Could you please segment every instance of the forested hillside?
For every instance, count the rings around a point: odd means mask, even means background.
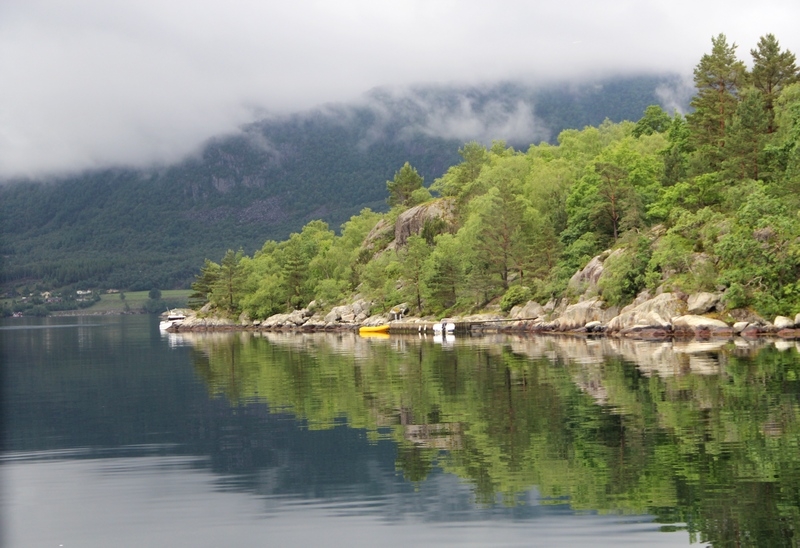
[[[119,167],[48,182],[17,181],[0,184],[0,219],[3,284],[7,293],[38,286],[45,289],[73,286],[134,290],[188,286],[205,258],[220,258],[229,247],[253,254],[268,239],[283,239],[311,220],[320,218],[335,228],[365,207],[386,211],[386,181],[408,160],[429,184],[459,161],[458,148],[472,137],[486,143],[498,137],[523,150],[532,142],[553,140],[565,128],[599,124],[606,118],[617,121],[638,118],[645,106],[659,102],[658,88],[674,84],[674,77],[619,78],[580,86],[568,84],[535,88],[509,84],[480,88],[420,88],[400,93],[381,89],[368,93],[358,105],[329,105],[314,111],[253,123],[236,136],[220,137],[182,164],[158,169],[138,170]]]
[[[254,319],[316,303],[324,308],[358,293],[384,308],[406,301],[418,315],[472,311],[499,297],[503,309],[532,298],[540,302],[565,295],[574,299],[588,288],[570,283],[570,278],[595,255],[604,260],[604,271],[595,291],[608,305],[627,305],[641,290],[724,291],[723,302],[728,311],[748,307],[768,316],[800,313],[800,77],[793,53],[782,50],[773,35],[764,36],[750,52],[754,68],[748,70],[724,35],[718,35],[693,72],[696,89],[688,116],[672,115],[656,105],[646,108],[638,122],[604,122],[595,127],[562,130],[555,144],[543,143],[517,150],[498,140],[489,148],[472,141],[459,150],[462,160],[426,188],[418,171],[406,163],[387,184],[392,208],[386,215],[366,210],[348,220],[339,237],[323,221],[313,221],[283,242],[269,241],[251,257],[229,250],[220,263],[207,261],[194,287],[198,305],[207,301],[233,316],[245,312]]]

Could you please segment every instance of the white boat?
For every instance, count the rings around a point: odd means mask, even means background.
[[[432,325],[434,333],[446,333],[450,334],[454,333],[455,329],[455,324],[452,322],[445,319]]]
[[[170,310],[167,315],[166,319],[161,321],[159,325],[160,331],[164,332],[167,331],[174,326],[180,325],[186,318],[186,317],[182,312]]]

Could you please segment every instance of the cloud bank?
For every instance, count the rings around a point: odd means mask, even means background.
[[[747,60],[760,35],[773,32],[784,47],[799,53],[800,39],[795,27],[800,15],[798,2],[773,0],[757,3],[740,1],[618,0],[603,3],[569,0],[545,4],[519,0],[488,2],[467,0],[311,1],[208,0],[204,2],[139,0],[3,0],[0,11],[0,178],[50,175],[113,165],[145,166],[171,163],[194,151],[211,136],[229,133],[265,114],[286,114],[330,102],[355,100],[368,89],[429,84],[481,84],[505,80],[539,83],[639,72],[675,72],[689,74],[702,55],[710,50],[710,38],[721,31],[740,46],[739,57]],[[513,112],[501,111],[489,131],[528,132],[534,116],[523,103]],[[430,132],[460,137],[471,128],[433,117]],[[485,133],[487,110],[476,114],[466,102],[460,116]]]

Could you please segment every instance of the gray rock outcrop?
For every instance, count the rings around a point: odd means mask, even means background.
[[[597,291],[597,284],[603,273],[604,269],[604,262],[609,258],[623,254],[625,249],[618,249],[613,251],[607,250],[591,259],[583,268],[579,270],[573,275],[568,284],[568,289],[574,293],[587,295]]]
[[[179,324],[179,329],[208,329],[230,327],[236,326],[238,324],[230,319],[213,316],[204,317],[197,314],[190,314]]]
[[[433,201],[418,205],[400,214],[395,224],[394,235],[394,246],[399,247],[404,246],[409,236],[421,233],[424,227],[426,222],[437,219],[441,219],[447,225],[452,224],[454,215],[454,201],[451,199],[439,199]]]
[[[703,314],[714,310],[721,299],[721,295],[707,292],[700,292],[689,296],[687,302],[687,313],[696,315]]]
[[[729,327],[726,323],[720,320],[698,315],[688,314],[674,318],[672,322],[673,329],[682,329],[693,330],[702,329],[725,329]]]
[[[609,321],[607,326],[608,332],[616,332],[637,327],[655,327],[665,329],[671,328],[671,322],[672,318],[683,314],[686,310],[686,303],[674,293],[666,292],[646,301],[631,308],[626,307],[620,314]]]
[[[796,322],[792,319],[784,316],[776,316],[775,321],[774,319],[773,325],[778,329],[789,329],[794,328]]]
[[[529,301],[524,305],[518,305],[512,308],[509,314],[509,318],[514,319],[534,319],[545,316],[546,313],[544,307],[535,301]]]
[[[563,313],[555,320],[556,328],[563,331],[576,329],[585,327],[587,323],[597,321],[603,323],[615,316],[618,311],[616,308],[607,309],[603,308],[603,301],[598,297],[594,297],[581,302],[567,306]]]

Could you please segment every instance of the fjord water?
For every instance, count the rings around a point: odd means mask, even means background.
[[[800,360],[795,343],[737,342],[652,343],[609,340],[505,337],[437,339],[413,336],[361,338],[354,334],[229,333],[162,336],[155,318],[143,316],[7,319],[1,324],[4,445],[0,469],[2,547],[37,546],[371,546],[622,546],[794,546],[800,519]]]

